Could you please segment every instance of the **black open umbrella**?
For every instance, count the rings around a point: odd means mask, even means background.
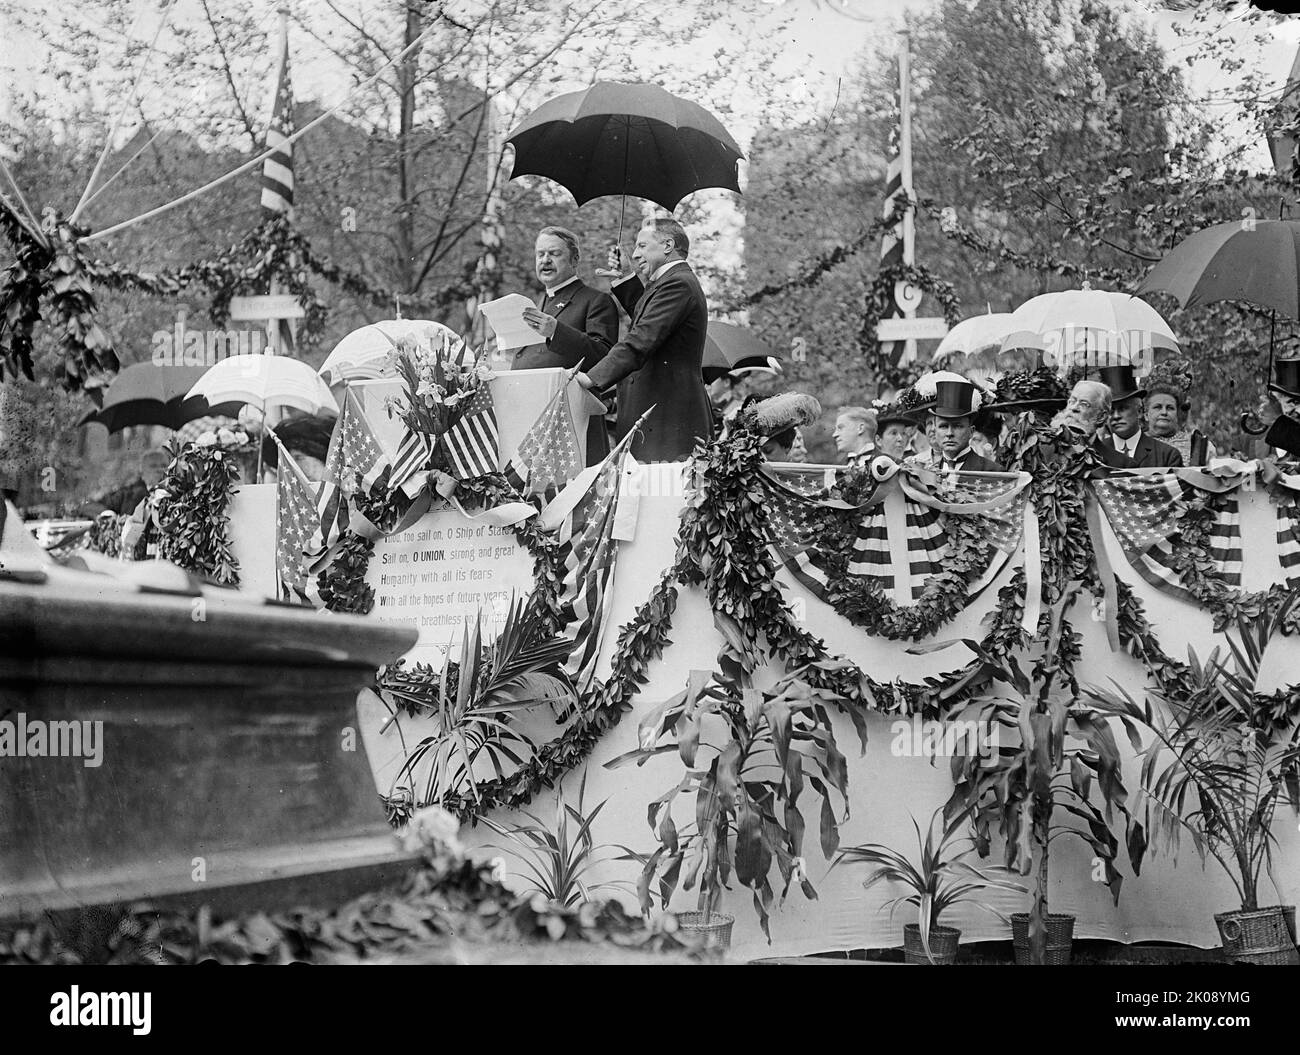
[[[672,211],[686,195],[705,187],[720,187],[740,193],[736,163],[745,156],[719,120],[700,105],[678,97],[655,85],[598,82],[590,88],[551,99],[523,120],[506,139],[516,148],[511,179],[528,174],[545,176],[570,190],[578,206],[603,195],[637,195]]]
[[[776,373],[780,371],[779,359],[766,344],[745,327],[719,320],[710,320],[707,325],[706,338],[702,367],[702,372],[706,381],[711,381],[740,369],[755,369]]]
[[[105,390],[101,409],[87,414],[78,424],[101,423],[112,433],[131,426],[158,425],[177,430],[188,421],[208,415],[236,416],[243,404],[238,402],[210,405],[206,398],[199,396],[187,399],[186,394],[208,370],[208,366],[156,365],[149,361],[128,366],[117,375]]]

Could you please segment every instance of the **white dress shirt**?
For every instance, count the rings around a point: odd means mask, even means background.
[[[1135,458],[1136,449],[1141,441],[1144,432],[1140,429],[1126,440],[1113,433],[1111,435],[1111,442],[1113,447],[1119,452],[1131,458]]]
[[[568,280],[553,288],[547,287],[545,293],[547,299],[554,297],[558,292],[579,281],[579,277],[575,275]]]

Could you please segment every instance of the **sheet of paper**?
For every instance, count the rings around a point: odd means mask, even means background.
[[[542,335],[524,322],[522,315],[523,310],[534,305],[528,298],[516,293],[512,293],[498,299],[484,303],[480,308],[497,339],[497,345],[500,350],[516,349],[542,341]]]

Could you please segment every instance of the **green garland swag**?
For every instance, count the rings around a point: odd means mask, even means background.
[[[1210,554],[1211,531],[1218,514],[1226,507],[1232,495],[1198,491],[1189,498],[1179,516],[1181,528],[1170,537],[1175,541],[1173,566],[1181,584],[1199,603],[1212,613],[1215,631],[1220,631],[1241,619],[1270,618],[1281,609],[1293,591],[1280,584],[1274,584],[1266,590],[1249,592],[1232,586],[1214,572]],[[1300,631],[1300,613],[1292,609],[1283,626],[1284,634]]]
[[[988,538],[983,516],[941,516],[950,547],[941,570],[927,577],[915,604],[903,607],[886,595],[878,579],[850,574],[848,568],[852,560],[860,512],[836,509],[820,519],[810,544],[815,561],[827,578],[826,600],[841,616],[873,635],[895,640],[915,640],[933,635],[967,605],[970,585],[988,569],[994,557],[995,546]],[[855,475],[870,478],[866,470],[854,470]],[[853,480],[845,480],[845,487],[854,487]]]
[[[239,568],[229,537],[227,508],[239,476],[239,465],[230,452],[215,446],[203,447],[191,442],[176,450],[167,448],[173,459],[156,490],[155,514],[159,529],[159,557],[224,586],[238,586]]]
[[[717,441],[694,451],[692,470],[698,485],[682,514],[675,559],[630,621],[620,628],[609,679],[590,694],[571,723],[514,773],[478,782],[475,794],[449,794],[439,804],[465,821],[495,809],[518,810],[588,757],[599,741],[631,710],[632,698],[648,680],[648,669],[667,646],[680,585],[704,587],[724,641],[718,660],[724,676],[745,682],[766,656],[780,660],[788,670],[802,668],[809,684],[834,692],[864,742],[867,711],[939,718],[975,694],[989,677],[983,658],[918,683],[876,681],[851,662],[831,654],[821,639],[799,626],[776,581],[776,564],[765,543],[768,510],[753,482],[762,462],[761,439],[739,423]],[[1024,414],[1008,432],[1002,448],[1013,465],[1032,474],[1031,494],[1041,525],[1044,612],[1037,631],[1042,637],[1049,628],[1051,607],[1083,588],[1098,597],[1100,587],[1084,510],[1087,480],[1099,465],[1092,449]],[[1190,676],[1189,668],[1165,654],[1130,587],[1118,582],[1120,640],[1153,677],[1168,685]],[[999,591],[980,649],[997,658],[1030,644],[1020,624],[1026,599],[1024,569],[1018,569]],[[557,545],[528,522],[516,531],[535,558],[535,575],[546,601],[537,603],[539,613],[554,612],[559,588]],[[1078,691],[1074,673],[1081,651],[1081,636],[1062,619],[1056,652],[1038,660],[1038,675],[1050,670]],[[495,475],[460,485],[464,502],[487,508],[518,497],[503,477]],[[1261,698],[1261,720],[1279,721],[1300,711],[1300,685]],[[400,826],[419,805],[403,797],[385,802],[392,824]],[[347,574],[363,580],[366,566],[360,560]]]

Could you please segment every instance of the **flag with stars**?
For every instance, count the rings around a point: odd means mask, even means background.
[[[445,434],[441,441],[454,475],[460,479],[470,479],[492,473],[498,469],[499,455],[499,439],[494,405],[489,384],[483,383],[468,401],[461,417]]]
[[[562,386],[555,394],[521,441],[504,473],[523,495],[541,494],[548,499],[583,470],[583,463],[568,401],[567,386]]]
[[[294,193],[293,146],[287,141],[293,133],[293,101],[289,71],[288,39],[286,32],[281,42],[281,53],[278,65],[275,94],[271,119],[266,136],[265,149],[273,151],[266,158],[263,165],[261,202],[263,219],[280,214],[293,215]]]
[[[316,502],[318,517],[316,534],[309,539],[309,548],[314,552],[322,552],[335,542],[348,523],[349,515],[346,497],[356,489],[359,476],[361,488],[367,492],[380,480],[389,463],[362,408],[359,397],[349,387],[344,402],[343,412],[334,429],[326,457],[324,477],[317,491]]]
[[[1191,485],[1183,483],[1175,472],[1137,476],[1114,475],[1093,482],[1096,495],[1132,567],[1151,585],[1189,601],[1195,600],[1182,584],[1176,568],[1179,523]],[[1240,587],[1243,558],[1240,535],[1240,514],[1237,499],[1231,495],[1218,510],[1210,526],[1208,559],[1211,573],[1232,587]]]
[[[992,540],[1002,557],[993,552],[988,566],[968,583],[967,596],[973,599],[999,574],[1020,542],[1027,489],[1023,489],[1003,506],[981,513],[953,511],[951,506],[989,502],[1008,495],[1020,483],[1014,473],[986,477],[961,473],[938,495],[949,508],[949,512],[934,507],[926,489],[911,481],[916,496],[904,498],[908,581],[896,585],[884,506],[879,502],[852,512],[827,505],[828,490],[815,491],[812,471],[767,467],[761,479],[772,547],[788,572],[819,599],[826,600],[829,584],[818,552],[811,546],[816,528],[829,516],[845,517],[854,538],[846,573],[875,581],[884,592],[893,592],[897,585],[905,586],[913,602],[919,597],[930,577],[942,571],[951,548],[946,519],[955,516],[978,516],[983,523],[982,534]]]
[[[575,529],[565,545],[562,562],[564,573],[560,596],[560,635],[573,643],[565,668],[580,693],[585,692],[592,683],[613,597],[611,586],[619,545],[613,533],[626,458],[636,431],[635,426],[605,459],[579,513],[574,514]]]
[[[318,525],[315,487],[272,431],[271,434],[278,447],[276,542],[276,568],[282,599],[296,599],[308,604],[312,603],[312,592],[309,582],[309,559],[307,553],[310,541]]]

